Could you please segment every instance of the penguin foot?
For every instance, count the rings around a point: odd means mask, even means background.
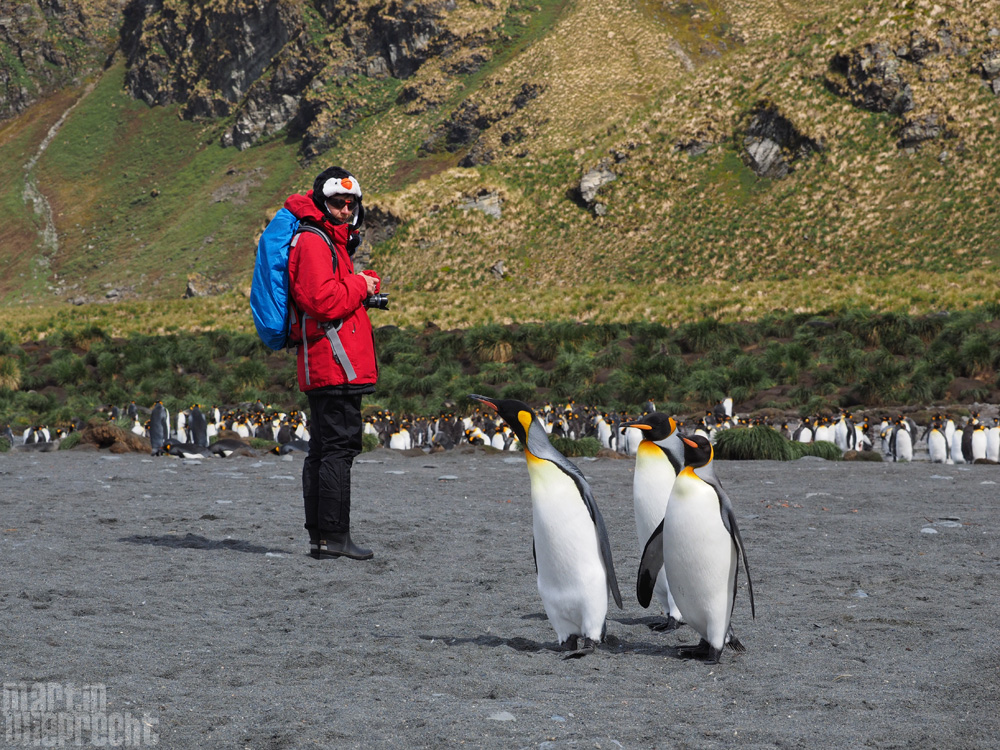
[[[746,653],[746,648],[737,637],[731,625],[727,633],[725,645],[735,652],[738,653]]]
[[[562,660],[578,659],[583,657],[596,651],[597,642],[590,638],[577,636],[576,641],[577,649],[565,655]]]
[[[690,658],[703,660],[709,663],[719,663],[722,655],[722,650],[715,648],[704,639],[701,639],[697,645],[681,646],[677,648],[677,654],[682,658],[688,659]]]
[[[656,632],[669,632],[677,629],[681,627],[685,624],[683,621],[677,619],[672,616],[668,616],[665,621],[661,622],[648,624],[649,629]]]
[[[726,646],[732,650],[737,653],[746,653],[746,648],[736,636],[732,635],[728,641],[727,640]]]

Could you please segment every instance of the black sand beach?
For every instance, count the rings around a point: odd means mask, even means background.
[[[103,712],[145,721],[143,743],[168,748],[654,748],[769,747],[993,748],[1000,736],[997,625],[1000,606],[997,466],[826,462],[719,462],[718,473],[735,504],[755,584],[758,619],[752,620],[743,576],[733,624],[748,653],[726,655],[719,666],[678,659],[673,646],[697,640],[691,629],[661,635],[647,629],[654,613],[640,608],[633,593],[639,556],[631,500],[632,460],[577,460],[591,482],[608,526],[626,609],[609,609],[608,640],[595,655],[564,662],[542,610],[533,575],[529,486],[523,458],[468,448],[442,454],[411,456],[380,450],[364,455],[355,467],[354,536],[376,551],[371,562],[308,558],[300,504],[301,456],[192,460],[87,451],[0,454],[0,552],[4,563],[0,628],[6,746],[32,743],[17,731],[24,714],[18,686],[100,687],[107,692]],[[55,712],[60,695],[54,691],[41,709]]]

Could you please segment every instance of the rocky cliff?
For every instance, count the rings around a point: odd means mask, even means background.
[[[55,90],[100,69],[116,48],[126,0],[30,0],[26,2],[11,2],[4,0],[0,5],[0,121],[16,115]]]
[[[126,9],[121,42],[128,61],[127,85],[132,95],[151,104],[181,102],[185,118],[231,118],[233,122],[223,136],[223,143],[243,149],[283,129],[303,138],[303,153],[310,157],[332,146],[339,131],[347,129],[368,110],[362,81],[392,77],[408,84],[400,96],[412,110],[436,101],[436,90],[446,88],[453,76],[469,74],[489,58],[494,26],[502,16],[502,4],[460,8],[454,0],[371,1],[330,0],[309,4],[302,2],[244,2],[166,3],[161,0],[133,0]],[[419,75],[428,60],[435,60],[433,74]]]

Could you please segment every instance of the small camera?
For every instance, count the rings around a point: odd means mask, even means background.
[[[366,308],[371,309],[388,309],[389,299],[389,295],[386,293],[376,293],[365,298],[363,303]]]

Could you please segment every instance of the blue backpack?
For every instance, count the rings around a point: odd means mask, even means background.
[[[289,294],[288,262],[290,249],[299,233],[309,231],[322,237],[334,253],[334,248],[328,235],[317,227],[302,223],[287,209],[281,208],[263,231],[258,244],[250,295],[250,305],[258,335],[264,344],[273,350],[280,350],[286,347],[294,313]]]

